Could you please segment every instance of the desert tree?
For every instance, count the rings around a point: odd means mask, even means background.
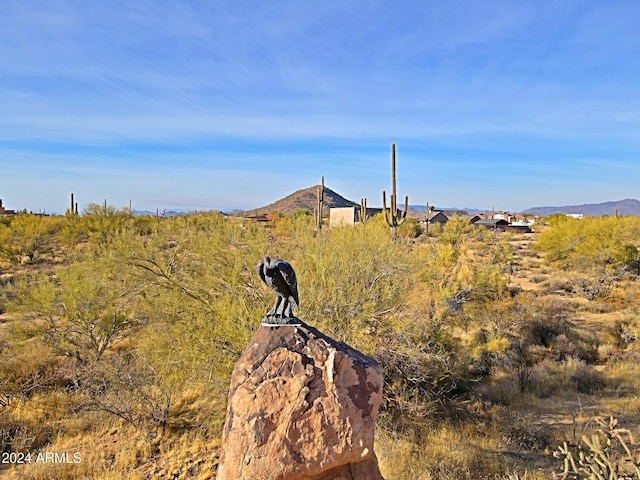
[[[134,298],[129,291],[123,290],[111,273],[87,262],[57,269],[54,278],[44,273],[19,277],[6,289],[9,297],[8,308],[23,312],[36,320],[45,321],[47,325],[45,336],[47,341],[58,355],[73,357],[82,362],[87,362],[100,358],[113,343],[125,337],[135,322],[129,306]]]

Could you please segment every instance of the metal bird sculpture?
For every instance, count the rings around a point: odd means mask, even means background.
[[[273,326],[293,324],[297,324],[301,322],[293,315],[293,311],[299,310],[299,303],[296,277],[295,272],[289,263],[281,259],[273,259],[267,256],[259,262],[256,268],[259,276],[268,286],[276,292],[276,299],[272,308],[265,316],[262,321],[263,325],[269,325]]]

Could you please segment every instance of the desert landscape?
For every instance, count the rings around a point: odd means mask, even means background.
[[[536,219],[532,233],[502,232],[472,225],[468,218],[453,216],[427,233],[417,217],[398,225],[395,241],[381,214],[368,216],[351,227],[329,228],[328,219],[334,195],[326,193],[320,230],[314,217],[315,195],[296,203],[296,213],[270,212],[274,219],[262,221],[216,213],[194,213],[165,218],[132,215],[130,210],[92,203],[79,214],[70,208],[65,216],[9,215],[0,217],[0,476],[10,479],[150,478],[215,479],[231,371],[272,299],[255,273],[255,265],[265,254],[286,259],[297,269],[301,306],[298,316],[324,333],[375,358],[384,369],[383,399],[377,422],[375,450],[385,479],[526,479],[639,478],[639,450],[634,440],[640,420],[640,284],[637,243],[640,221],[635,215],[574,218],[561,214]]]

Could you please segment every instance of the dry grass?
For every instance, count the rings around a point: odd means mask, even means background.
[[[194,434],[185,434],[177,438],[149,439],[129,425],[103,418],[99,421],[94,418],[93,427],[116,423],[112,427],[98,432],[91,430],[75,436],[59,436],[56,440],[40,450],[42,452],[68,453],[69,462],[54,461],[34,463],[17,467],[5,472],[8,479],[33,480],[70,479],[90,479],[119,480],[124,479],[137,480],[163,478],[209,480],[214,478],[219,454],[219,443],[218,439],[206,440]]]
[[[406,479],[423,480],[449,479],[454,480],[469,480],[478,478],[489,478],[486,476],[504,472],[505,466],[501,464],[499,456],[494,452],[497,446],[489,444],[471,431],[467,431],[448,425],[442,425],[422,433],[424,438],[416,439],[395,438],[384,434],[379,435],[376,450],[384,453],[379,457],[381,472],[387,480],[402,480]],[[485,473],[484,477],[478,475]]]
[[[536,434],[527,422],[515,421],[513,416],[504,420],[503,424],[496,423],[488,424],[480,420],[456,424],[442,423],[433,426],[422,432],[420,438],[399,438],[387,433],[378,433],[376,451],[381,453],[379,459],[382,474],[388,480],[438,480],[442,479],[465,480],[499,479],[516,472],[527,473],[527,479],[540,480],[548,478],[548,471],[551,460],[549,454],[542,451],[534,452],[529,448],[520,448],[517,444],[523,442],[528,444]]]

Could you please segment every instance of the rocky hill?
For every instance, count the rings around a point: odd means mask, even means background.
[[[615,215],[617,210],[619,215],[626,216],[631,216],[640,215],[640,201],[633,199],[626,199],[624,200],[607,202],[596,204],[586,204],[566,206],[554,206],[536,207],[525,210],[521,213],[525,213],[543,216],[551,215],[555,213],[570,214],[582,214],[586,216],[610,216]]]
[[[308,188],[299,190],[275,202],[265,206],[250,210],[239,212],[234,212],[233,215],[242,216],[269,214],[277,212],[285,215],[289,215],[301,210],[306,210],[313,214],[316,207],[317,201],[317,193],[320,185],[316,185]],[[330,208],[335,208],[353,206],[359,207],[360,203],[349,200],[343,197],[339,194],[325,186],[324,191],[323,206],[324,214],[327,215]],[[421,219],[424,217],[424,212],[420,212],[410,205],[406,216]],[[381,210],[377,208],[373,207],[369,204],[368,209],[369,213],[375,212]],[[403,210],[404,206],[403,198],[399,200],[403,203],[398,203],[398,208]]]
[[[317,195],[320,185],[316,185],[308,188],[299,190],[275,202],[265,206],[242,212],[241,215],[253,215],[270,214],[276,212],[286,215],[289,215],[301,210],[305,210],[313,212],[317,204]],[[329,188],[325,186],[324,190],[323,205],[323,209],[342,207],[353,206],[359,206],[359,204],[343,197]]]

